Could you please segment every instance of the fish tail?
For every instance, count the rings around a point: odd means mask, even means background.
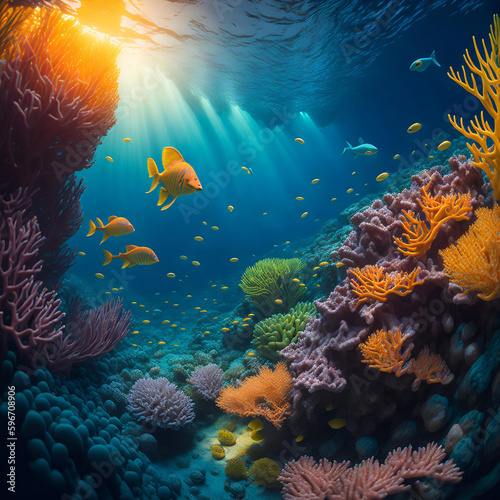
[[[92,235],[94,234],[96,230],[96,226],[94,222],[91,220],[90,219],[89,224],[90,228],[88,234],[86,235],[87,237]]]
[[[105,258],[103,265],[104,266],[108,264],[112,261],[113,256],[112,255],[109,251],[105,250],[103,250],[104,254],[104,260]]]
[[[346,142],[348,146],[349,147],[344,148],[343,153],[342,151],[342,156],[347,150],[352,149],[352,147],[350,143],[346,141]]]
[[[145,193],[149,193],[151,192],[157,187],[159,180],[160,177],[158,169],[156,164],[152,158],[148,158],[148,168],[149,178],[153,177],[153,181],[150,190]]]
[[[441,67],[441,66],[436,59],[435,54],[435,50],[434,50],[431,55],[430,57],[433,62],[439,67]]]

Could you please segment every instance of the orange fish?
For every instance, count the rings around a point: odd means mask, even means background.
[[[126,253],[121,253],[115,257],[108,251],[104,250],[104,255],[105,259],[103,265],[109,264],[113,259],[118,258],[122,259],[124,262],[122,269],[128,267],[132,267],[136,265],[150,265],[159,262],[159,260],[153,250],[147,247],[140,247],[133,245],[126,245]]]
[[[152,187],[147,193],[152,192],[157,186],[160,180],[165,187],[161,187],[159,197],[158,206],[162,205],[170,194],[174,199],[160,210],[166,210],[172,205],[177,197],[181,195],[187,195],[202,190],[202,187],[192,166],[186,163],[180,153],[174,147],[164,147],[162,155],[162,163],[165,170],[160,174],[157,166],[152,158],[148,158],[148,167],[149,177],[153,177]]]
[[[95,218],[100,226],[98,228],[92,220],[89,221],[90,227],[87,237],[93,235],[97,231],[103,231],[103,238],[100,244],[102,244],[108,237],[113,236],[118,236],[130,233],[136,231],[132,225],[127,219],[122,217],[110,216],[108,219],[108,223],[105,227],[103,223],[99,218]]]

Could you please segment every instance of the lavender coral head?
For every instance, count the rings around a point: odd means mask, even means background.
[[[135,383],[128,395],[128,401],[127,410],[140,421],[156,425],[163,428],[177,429],[194,420],[195,414],[193,409],[194,405],[190,398],[164,377],[161,377],[156,379],[142,378]]]
[[[210,364],[205,366],[196,368],[193,372],[188,382],[194,386],[195,386],[204,399],[209,400],[215,400],[217,397],[223,385],[223,370],[215,364]]]

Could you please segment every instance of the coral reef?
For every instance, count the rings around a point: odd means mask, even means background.
[[[195,387],[205,400],[215,400],[217,397],[223,385],[223,370],[213,363],[205,366],[199,367],[194,370],[187,381]]]

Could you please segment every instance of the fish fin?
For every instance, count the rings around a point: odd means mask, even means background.
[[[175,161],[184,161],[183,157],[182,156],[179,152],[179,151],[172,147],[166,147],[163,149],[162,156],[162,162],[164,169],[165,169]]]
[[[174,197],[172,201],[167,205],[161,208],[162,211],[168,209],[175,201],[177,197]]]
[[[148,158],[148,167],[149,177],[154,177],[153,180],[152,185],[149,191],[146,192],[146,194],[151,192],[157,187],[160,177],[156,164],[152,158]]]
[[[108,239],[109,235],[109,233],[108,235],[105,231],[103,234],[103,238],[99,245],[100,245],[105,241]]]
[[[125,260],[124,258],[124,262],[121,268],[122,269],[129,267],[131,264],[132,263],[128,260]]]
[[[441,66],[437,61],[435,55],[435,49],[430,56],[431,60],[439,67],[441,67]]]
[[[94,222],[91,220],[90,219],[89,224],[90,228],[88,234],[86,235],[87,237],[92,235],[94,234],[96,230],[96,226]]]
[[[364,141],[362,137],[360,136],[358,139],[358,141],[360,145],[364,144]]]
[[[342,153],[342,156],[345,152],[346,151],[348,150],[353,148],[352,147],[350,143],[346,141],[346,142],[348,146],[349,147],[344,148],[344,149]]]
[[[127,245],[126,247],[126,251],[128,252],[133,250],[137,248],[137,246],[135,245]]]
[[[168,198],[169,194],[168,190],[162,187],[160,190],[159,200],[158,201],[157,205],[159,206],[163,204],[167,198]]]
[[[108,218],[108,222],[110,222],[115,219],[117,219],[117,216],[111,215],[113,216],[109,216]]]
[[[101,228],[104,227],[104,225],[102,221],[98,218],[95,219],[98,221],[98,222],[100,226],[101,227],[96,229],[99,229]]]
[[[109,251],[105,250],[103,250],[104,254],[104,260],[105,258],[103,265],[104,266],[110,263],[113,257],[111,253]]]

